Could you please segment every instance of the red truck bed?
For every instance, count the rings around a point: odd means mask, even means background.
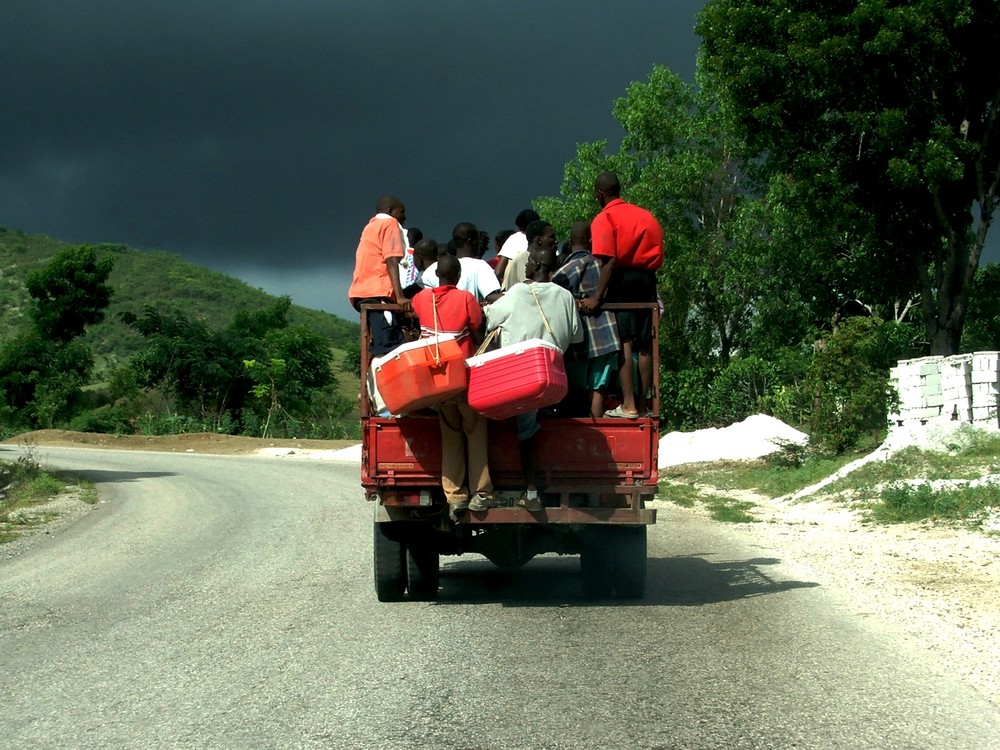
[[[543,493],[561,496],[560,506],[569,507],[577,495],[602,495],[599,508],[628,508],[630,514],[596,514],[609,520],[648,524],[655,522],[655,511],[633,512],[634,497],[649,497],[655,492],[658,478],[656,463],[658,434],[653,419],[578,419],[542,418],[542,428],[537,437],[539,484]],[[430,497],[423,490],[440,488],[441,442],[437,417],[432,413],[426,416],[412,416],[395,419],[369,418],[365,421],[362,462],[362,484],[371,499],[380,498],[384,505],[398,507],[426,505]],[[515,420],[490,421],[489,467],[495,489],[515,492],[524,486],[516,437]],[[477,522],[504,523],[527,519],[513,516],[506,509],[474,515]],[[574,513],[558,513],[551,507],[546,519],[550,523],[584,522]]]
[[[580,554],[584,593],[590,598],[604,598],[614,593],[623,598],[640,598],[644,592],[646,573],[646,527],[656,522],[656,511],[645,504],[657,492],[658,419],[564,418],[540,416],[541,429],[536,438],[539,493],[546,506],[539,512],[513,507],[500,507],[478,512],[465,511],[457,518],[450,517],[441,486],[441,436],[437,413],[428,410],[398,418],[377,417],[366,393],[362,395],[362,484],[366,499],[375,504],[374,569],[376,594],[381,601],[399,601],[408,592],[410,599],[434,599],[439,589],[439,555],[481,554],[501,566],[520,566],[540,553]],[[497,496],[517,497],[525,487],[514,418],[489,422],[489,469]],[[366,318],[362,313],[361,382],[366,384],[369,364]],[[654,382],[654,414],[658,409],[658,396]],[[399,309],[395,306],[375,305],[373,309]],[[654,349],[654,372],[658,372],[658,358]],[[654,311],[654,341],[657,317]]]

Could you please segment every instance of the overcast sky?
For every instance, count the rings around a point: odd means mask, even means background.
[[[120,242],[136,248],[167,250],[203,266],[226,272],[274,294],[290,294],[296,303],[356,319],[346,299],[358,236],[382,193],[398,194],[407,205],[408,224],[446,241],[455,222],[471,221],[492,234],[509,226],[534,197],[557,194],[564,166],[581,142],[606,139],[616,146],[623,132],[611,116],[612,102],[659,63],[692,82],[698,42],[693,25],[706,0],[550,0],[489,2],[464,0],[169,0],[17,0],[5,4],[0,30],[0,225],[77,243]]]

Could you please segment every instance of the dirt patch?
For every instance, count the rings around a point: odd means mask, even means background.
[[[252,455],[269,448],[280,448],[325,451],[343,449],[357,444],[357,440],[326,440],[257,438],[210,433],[197,433],[161,436],[129,435],[110,435],[59,430],[41,430],[23,434],[6,440],[3,444],[99,448],[126,450],[140,450],[162,452],[188,452],[221,455]]]

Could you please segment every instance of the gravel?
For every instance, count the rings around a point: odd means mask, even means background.
[[[847,466],[822,482],[789,496],[772,499],[755,493],[700,487],[701,491],[753,502],[752,515],[763,522],[743,525],[742,529],[757,545],[777,551],[783,560],[803,569],[804,574],[833,592],[871,628],[886,631],[927,653],[942,672],[963,677],[996,705],[1000,704],[1000,534],[1000,476],[992,475],[968,483],[998,486],[997,508],[979,530],[929,523],[878,525],[863,523],[861,512],[821,492],[832,481],[869,462],[890,459],[897,450],[913,445],[932,450],[948,450],[973,437],[973,431],[953,424],[894,430],[879,449]],[[769,454],[780,440],[804,441],[807,437],[773,418],[758,416],[724,429],[663,436],[660,445],[661,466],[712,460],[755,458]],[[709,512],[703,506],[691,512]]]

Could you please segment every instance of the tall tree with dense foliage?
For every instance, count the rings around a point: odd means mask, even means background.
[[[627,199],[651,210],[665,227],[666,261],[659,274],[660,294],[666,308],[661,323],[664,363],[675,370],[693,362],[719,361],[725,366],[731,355],[745,344],[758,303],[774,276],[763,270],[772,249],[761,229],[760,205],[754,201],[741,166],[742,143],[732,137],[724,116],[710,90],[691,86],[662,66],[655,66],[647,81],[634,82],[613,106],[613,114],[626,131],[619,151],[610,154],[604,141],[579,145],[576,158],[566,166],[560,197],[537,198],[534,206],[563,233],[576,220],[590,220],[599,211],[593,192],[593,179],[604,168],[618,173]]]
[[[700,16],[696,31],[703,37],[701,66],[762,170],[762,176],[783,178],[816,229],[815,248],[847,287],[869,301],[884,302],[917,294],[932,353],[949,354],[957,351],[968,308],[968,295],[996,206],[1000,169],[1000,68],[994,59],[1000,43],[1000,5],[994,0],[871,0],[818,4],[787,0],[712,0]]]
[[[52,427],[71,418],[81,405],[82,387],[87,384],[93,364],[93,357],[88,347],[77,339],[82,336],[87,326],[102,320],[114,292],[107,282],[113,266],[113,258],[109,256],[99,260],[93,247],[84,245],[59,252],[45,267],[27,276],[26,285],[32,301],[30,312],[32,329],[4,343],[0,350],[0,412],[5,413],[5,422],[24,427]]]
[[[110,303],[113,291],[107,282],[114,265],[114,257],[110,254],[98,260],[96,249],[87,244],[60,252],[42,269],[27,276],[26,287],[32,299],[31,317],[35,328],[43,338],[54,341],[65,342],[82,335],[87,326],[101,322]]]

